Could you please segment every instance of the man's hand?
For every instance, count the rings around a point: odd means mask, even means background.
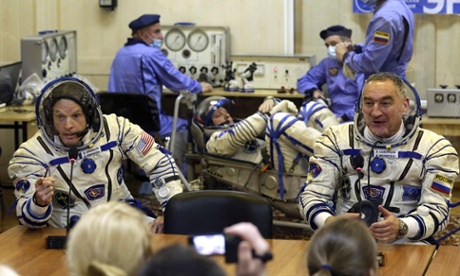
[[[325,99],[323,92],[319,90],[316,90],[313,92],[313,96],[312,94],[313,99],[316,99],[320,98]]]
[[[157,234],[162,233],[163,233],[164,227],[164,218],[163,216],[159,216],[152,222],[151,223],[151,233]]]
[[[348,42],[342,42],[337,44],[336,47],[336,58],[341,62],[343,62],[343,57],[344,55],[348,50],[349,45],[351,45],[351,42],[347,41]]]
[[[56,180],[52,177],[45,177],[47,178],[39,177],[35,183],[35,192],[33,196],[34,197],[33,199],[36,204],[41,207],[45,207],[49,205],[52,201],[52,199],[54,195],[54,188],[53,186]]]
[[[267,98],[269,99],[265,99],[264,101],[259,107],[258,111],[265,114],[266,113],[268,113],[274,106],[276,102],[275,101],[273,98]]]
[[[385,220],[373,223],[370,227],[373,237],[379,241],[384,242],[390,242],[395,241],[397,237],[399,232],[399,219],[395,216],[389,211],[384,208],[383,206],[379,205],[378,208],[382,214]]]
[[[210,84],[205,82],[201,82],[202,89],[201,93],[203,93],[212,92],[213,88],[214,87]]]
[[[242,240],[238,248],[238,252],[237,275],[242,276],[258,276],[267,275],[265,264],[258,258],[254,258],[252,253],[253,249],[258,256],[262,256],[269,251],[269,244],[262,236],[255,225],[251,223],[244,222],[242,223],[238,223],[224,229],[224,233],[240,237]]]

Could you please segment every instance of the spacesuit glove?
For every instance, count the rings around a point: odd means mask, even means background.
[[[289,113],[294,116],[297,116],[298,112],[298,110],[295,104],[292,102],[288,100],[283,100],[272,108],[270,112],[270,114],[273,114],[279,111]]]

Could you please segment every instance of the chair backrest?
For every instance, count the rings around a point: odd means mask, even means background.
[[[102,112],[105,114],[115,113],[116,115],[124,117],[130,120],[130,122],[137,124],[145,131],[151,134],[159,131],[161,126],[160,123],[159,112],[156,100],[146,94],[136,93],[101,92],[97,94],[100,102]]]
[[[164,233],[169,234],[183,234],[190,235],[222,232],[225,227],[241,222],[250,222],[256,225],[264,238],[272,238],[273,219],[271,206],[267,200],[260,196],[243,192],[222,190],[201,190],[177,194],[170,199],[166,207],[164,215]]]

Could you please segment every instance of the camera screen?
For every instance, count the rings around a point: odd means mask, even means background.
[[[190,237],[190,241],[198,253],[204,255],[220,255],[225,254],[225,236],[222,234],[214,234],[212,235],[202,235],[194,236]]]

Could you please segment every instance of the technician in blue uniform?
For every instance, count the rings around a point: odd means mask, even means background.
[[[403,0],[359,0],[371,6],[374,6],[374,14],[367,28],[365,44],[362,53],[351,51],[346,47],[350,44],[346,42],[338,44],[336,48],[337,59],[344,62],[346,68],[356,73],[364,73],[367,77],[376,72],[390,72],[395,74],[402,78],[406,78],[406,69],[412,57],[413,52],[414,32],[415,23],[413,13]]]
[[[144,93],[149,95],[156,100],[160,113],[161,130],[159,132],[159,138],[161,139],[172,134],[173,117],[165,114],[161,109],[161,102],[163,86],[177,93],[181,90],[188,90],[194,94],[212,91],[212,85],[204,82],[200,83],[177,70],[168,58],[164,55],[160,49],[162,42],[163,36],[161,32],[160,15],[154,14],[144,14],[130,23],[129,27],[132,31],[132,38],[128,38],[127,42],[117,53],[111,67],[107,92],[119,92]],[[187,121],[183,119],[179,119],[177,125],[176,146],[174,146],[174,158],[178,161],[185,152]]]
[[[336,53],[336,45],[342,42],[346,42],[351,44],[351,40],[352,30],[340,25],[334,25],[320,32],[320,36],[323,40],[328,50],[328,57],[323,59],[320,63],[312,68],[303,76],[297,82],[297,89],[300,93],[304,93],[306,97],[316,99],[320,98],[325,99],[324,93],[321,91],[321,87],[326,83],[331,103],[331,109],[337,117],[340,122],[352,121],[354,116],[354,110],[358,97],[360,89],[364,80],[363,74],[355,74],[355,79],[347,78],[343,72],[343,65],[341,61],[337,60]],[[357,46],[357,52],[360,52],[360,46]]]

